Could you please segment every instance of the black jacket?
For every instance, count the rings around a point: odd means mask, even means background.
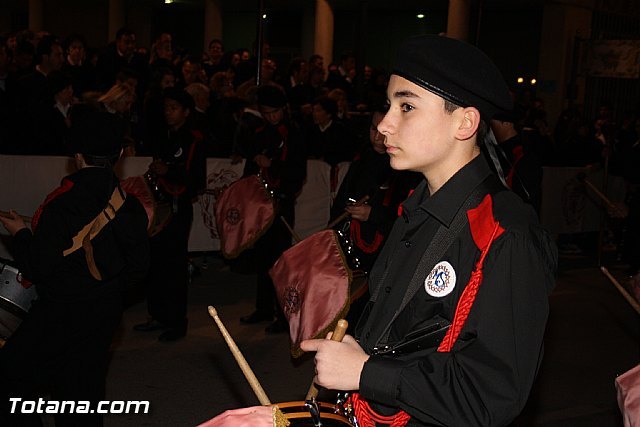
[[[71,247],[73,237],[105,208],[118,181],[110,169],[88,167],[64,178],[61,186],[49,195],[34,216],[32,228],[19,231],[14,237],[15,259],[23,276],[35,284],[40,299],[55,302],[79,302],[98,298],[103,295],[121,291],[123,287],[140,280],[146,275],[149,261],[149,250],[147,234],[147,217],[144,209],[136,198],[129,196],[114,218],[92,241],[95,262],[104,280],[98,281],[90,274],[85,256],[85,251],[81,248],[65,257],[62,252]]]
[[[484,262],[483,279],[464,327],[450,352],[438,352],[432,348],[400,356],[373,355],[365,364],[360,378],[360,393],[382,412],[394,412],[401,408],[412,416],[409,426],[503,426],[512,421],[525,405],[542,357],[544,331],[549,309],[548,296],[555,283],[554,275],[557,259],[555,246],[548,235],[540,226],[533,210],[512,192],[505,189],[490,193],[493,217],[505,231],[493,243]],[[449,228],[455,215],[474,188],[487,179],[496,180],[482,156],[478,156],[456,174],[431,197],[424,181],[403,205],[403,215],[397,221],[370,275],[370,289],[373,296],[379,288],[377,301],[368,307],[358,325],[357,334],[365,351],[371,352],[376,345],[395,342],[424,326],[438,315],[452,322],[458,303],[481,253],[474,241],[469,223],[465,226],[436,265],[447,266],[446,292],[437,293],[427,278],[432,266],[417,278],[420,286],[415,294],[402,306],[410,282],[424,252],[432,250],[430,243],[440,225]],[[380,342],[385,328],[391,324],[388,342]]]

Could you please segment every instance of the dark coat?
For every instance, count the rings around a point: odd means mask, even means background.
[[[403,410],[413,417],[408,426],[501,426],[509,424],[520,412],[525,404],[541,361],[545,326],[549,310],[548,296],[555,283],[557,252],[549,236],[540,226],[533,210],[516,195],[502,187],[501,191],[489,190],[492,215],[504,231],[493,243],[484,261],[483,278],[469,315],[456,342],[449,352],[437,352],[435,347],[397,356],[372,355],[365,364],[360,378],[360,393],[381,412]],[[469,222],[462,230],[436,264],[446,267],[446,280],[439,283],[447,292],[438,293],[440,289],[427,280],[434,266],[428,266],[411,280],[424,253],[433,250],[430,243],[439,226],[450,227],[454,216],[474,189],[488,178],[498,185],[483,157],[479,156],[455,175],[431,197],[424,181],[403,205],[403,215],[397,221],[370,275],[370,291],[378,299],[368,306],[358,325],[357,335],[364,350],[371,354],[376,346],[396,342],[440,317],[453,322],[455,311],[481,253],[474,240]],[[410,281],[419,284],[415,294],[407,294]],[[383,334],[388,325],[390,333],[386,343]]]

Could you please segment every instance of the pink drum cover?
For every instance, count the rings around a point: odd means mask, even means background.
[[[236,258],[243,250],[252,246],[266,231],[273,222],[275,214],[273,201],[270,195],[257,175],[253,175],[237,180],[224,190],[215,203],[215,213],[216,223],[221,242],[221,252],[227,258]]]
[[[147,182],[143,176],[133,176],[120,181],[121,188],[126,193],[136,197],[143,206],[147,214],[150,226],[153,222],[154,216],[154,208],[155,200],[151,191],[148,186]]]
[[[625,427],[640,427],[640,365],[639,365],[617,377],[615,381],[617,392],[617,398],[619,407],[622,413]]]
[[[294,357],[299,357],[304,353],[299,347],[301,342],[307,339],[324,338],[328,332],[333,330],[338,320],[346,315],[349,308],[351,276],[351,272],[347,265],[335,234],[334,230],[323,230],[312,235],[285,251],[270,270],[270,275],[274,283],[278,300],[289,322],[291,343],[291,352]]]

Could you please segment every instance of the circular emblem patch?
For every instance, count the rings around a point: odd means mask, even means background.
[[[227,210],[225,219],[229,224],[234,225],[238,224],[241,216],[239,210],[236,208],[231,208]]]
[[[287,287],[284,292],[284,302],[283,311],[289,315],[297,313],[300,309],[301,303],[301,295],[298,290],[292,287]]]
[[[441,261],[434,267],[425,280],[424,286],[427,293],[434,297],[443,297],[449,294],[454,289],[456,281],[456,274],[451,264],[446,261]]]
[[[174,155],[175,158],[180,158],[178,157],[182,156],[183,152],[182,147],[179,147],[177,151]]]

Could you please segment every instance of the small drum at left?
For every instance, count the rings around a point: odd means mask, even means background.
[[[36,288],[23,279],[21,273],[9,261],[0,258],[0,345],[12,335],[29,311],[33,302],[37,297]]]

